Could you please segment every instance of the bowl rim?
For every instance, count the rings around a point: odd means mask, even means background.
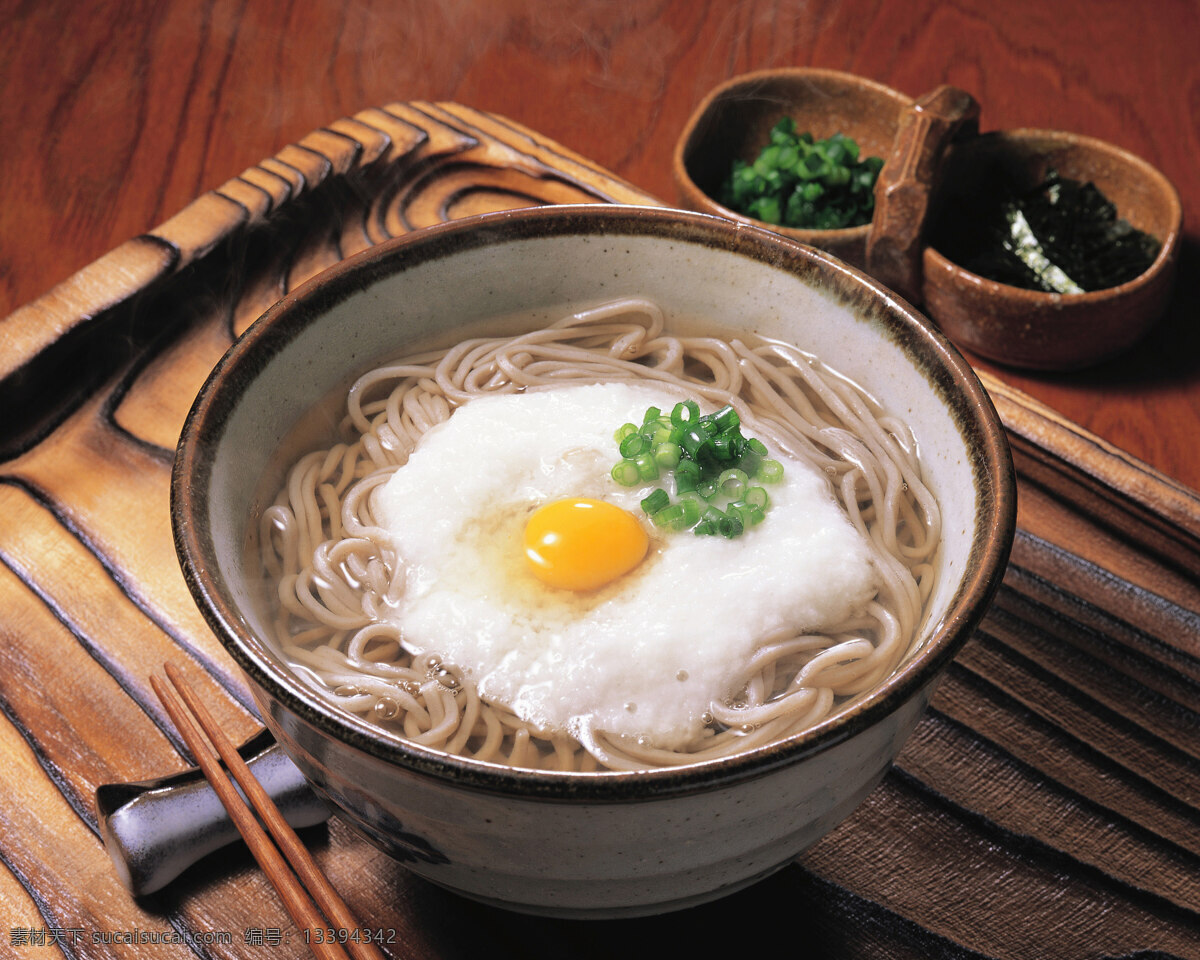
[[[678,189],[705,198],[721,216],[778,233],[805,243],[820,242],[846,244],[866,239],[872,227],[871,222],[852,227],[829,229],[802,228],[771,224],[745,215],[725,206],[705,191],[694,181],[687,165],[695,146],[693,140],[703,121],[716,104],[731,93],[776,79],[800,80],[806,78],[832,79],[870,90],[897,101],[897,108],[913,105],[913,98],[883,83],[860,75],[828,68],[808,67],[783,67],[757,70],[732,77],[711,89],[690,114],[675,144],[672,156],[672,172]]]
[[[829,748],[875,724],[926,688],[969,637],[999,585],[1015,535],[1016,489],[1011,457],[1003,425],[980,381],[952,344],[907,303],[865,275],[830,256],[775,233],[706,214],[670,208],[599,204],[538,207],[478,215],[426,228],[386,241],[339,262],[282,297],[240,336],[211,371],[189,411],[181,433],[171,477],[171,521],[175,547],[187,586],[208,625],[251,682],[296,716],[344,746],[416,773],[486,793],[558,801],[619,802],[703,792],[757,777]],[[484,244],[536,236],[640,234],[703,244],[757,259],[802,278],[819,278],[841,285],[840,295],[848,305],[851,290],[894,320],[896,334],[906,337],[906,351],[947,402],[956,421],[973,429],[966,440],[975,476],[982,479],[975,533],[962,580],[926,644],[868,696],[800,734],[734,756],[669,768],[635,771],[560,772],[515,768],[451,755],[382,734],[362,720],[338,710],[283,667],[245,625],[232,599],[223,593],[212,542],[202,534],[213,453],[244,383],[265,368],[274,354],[333,305],[386,276]]]
[[[1028,309],[1048,308],[1059,310],[1068,307],[1085,307],[1109,301],[1132,294],[1155,281],[1175,258],[1181,241],[1183,216],[1181,199],[1173,183],[1159,170],[1143,158],[1110,142],[1065,130],[1026,128],[1013,128],[989,131],[951,147],[956,151],[988,150],[1005,143],[1041,140],[1084,146],[1114,158],[1144,174],[1147,180],[1156,184],[1167,201],[1167,214],[1171,224],[1165,237],[1161,238],[1159,254],[1142,273],[1119,285],[1081,293],[1061,293],[1033,290],[999,282],[975,273],[953,260],[931,243],[926,243],[922,252],[924,264],[923,278],[933,270],[943,277],[942,283],[967,284],[976,289],[979,295],[1022,305]]]

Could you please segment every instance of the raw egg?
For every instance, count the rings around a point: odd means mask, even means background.
[[[646,555],[649,539],[640,522],[629,512],[611,503],[589,498],[566,498],[543,505],[531,515],[524,529],[524,551],[531,570],[538,579],[552,587],[579,592],[595,590],[612,582],[636,567]]]

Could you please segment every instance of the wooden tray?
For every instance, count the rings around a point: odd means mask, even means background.
[[[372,109],[324,128],[200,198],[162,226],[123,245],[0,323],[0,852],[0,905],[16,955],[38,955],[34,945],[58,943],[67,956],[306,956],[308,951],[241,846],[214,855],[162,893],[136,901],[119,885],[99,839],[92,791],[104,782],[142,779],[184,768],[183,753],[148,686],[148,675],[170,657],[199,664],[220,721],[238,738],[258,727],[239,673],[197,614],[176,566],[168,520],[168,480],[173,448],[191,399],[230,341],[285,291],[338,259],[399,233],[466,214],[540,202],[659,202],[548,140],[507,120],[456,105],[417,102]],[[995,608],[942,682],[931,709],[890,774],[853,817],[784,872],[720,903],[653,920],[589,924],[534,919],[476,905],[418,880],[334,822],[306,833],[320,861],[368,927],[396,931],[388,952],[397,957],[641,955],[662,935],[683,949],[708,950],[719,933],[741,931],[744,950],[786,949],[829,958],[1200,956],[1200,499],[989,376],[984,377],[1014,441],[1021,499],[1018,541]],[[193,946],[154,942],[172,936]]]

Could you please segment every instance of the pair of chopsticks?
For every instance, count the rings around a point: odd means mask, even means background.
[[[355,936],[361,929],[356,919],[253,774],[176,666],[167,663],[164,670],[179,697],[156,675],[150,678],[153,689],[258,862],[279,895],[293,920],[303,929],[311,932],[306,939],[313,953],[322,960],[351,960],[346,951],[356,960],[385,960],[369,937]],[[220,764],[222,760],[255,809],[249,808]],[[338,941],[344,930],[346,950]],[[204,732],[203,736],[192,722],[193,716]],[[258,820],[265,824],[271,835],[264,831]],[[215,756],[204,735],[216,750]]]

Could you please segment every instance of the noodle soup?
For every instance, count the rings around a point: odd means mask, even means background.
[[[1015,492],[1004,432],[985,392],[963,359],[907,305],[830,258],[764,231],[701,215],[652,208],[559,207],[486,216],[420,231],[340,264],[277,304],[233,346],[199,394],[183,432],[172,483],[172,522],[185,578],[204,616],[244,674],[268,728],[346,824],[429,880],[492,904],[569,917],[623,917],[684,907],[730,892],[784,865],[847,816],[879,781],[921,716],[939,676],[981,617],[1003,570],[1015,524]],[[575,477],[615,481],[626,425],[597,422],[669,401],[616,398],[625,389],[688,398],[726,434],[728,400],[743,432],[783,469],[759,471],[768,499],[746,492],[743,533],[728,540],[658,526],[659,514],[684,504],[674,479],[658,481],[666,508],[639,486],[586,490]],[[828,506],[870,560],[866,587],[847,563],[846,609],[808,617],[797,594],[779,608],[746,602],[743,633],[718,623],[713,583],[728,578],[748,597],[796,589],[800,563],[772,540],[815,536],[789,511],[815,490],[814,515]],[[625,541],[599,579],[589,550],[558,587],[541,581],[524,562],[540,496],[600,501],[645,531],[644,553]],[[501,597],[495,619],[536,607],[546,612],[534,650],[508,636],[491,646],[422,625],[430,581],[478,587],[464,622],[480,621],[480,593]],[[448,439],[465,424],[478,438],[479,458],[496,465],[502,448],[551,470],[534,478],[496,467],[505,496],[485,499],[470,461],[450,458]],[[627,648],[559,630],[647,592],[652,604],[685,599],[669,616],[623,619]],[[340,419],[353,377],[397,356],[411,371],[378,375],[356,401],[347,433],[297,417],[333,393]],[[562,416],[524,402],[598,389],[604,399],[600,416]],[[707,559],[649,591],[675,562],[707,541],[741,555],[737,566]],[[716,668],[705,640],[721,632],[736,649],[729,675]],[[580,707],[541,685],[557,674],[575,691],[608,691]],[[462,502],[470,522],[413,532],[412,515],[447,522],[449,505]],[[443,544],[471,573],[426,578]],[[663,621],[686,616],[699,623],[683,641],[660,633]],[[590,667],[616,661],[637,669],[596,685]],[[575,426],[601,444],[560,451]],[[562,672],[548,666],[570,646],[584,651]],[[283,487],[292,521],[267,512]],[[263,591],[262,547],[279,581]],[[490,328],[506,317],[523,318],[521,330]],[[649,303],[611,305],[632,291]],[[494,547],[513,534],[518,555]],[[312,453],[293,483],[284,473]],[[819,570],[836,554],[813,549]],[[530,419],[546,429],[513,430]],[[680,324],[703,317],[704,331]]]
[[[257,524],[257,550],[275,598],[271,638],[294,671],[330,702],[410,742],[485,762],[559,771],[640,770],[717,759],[801,733],[877,686],[910,654],[935,580],[941,523],[939,507],[925,483],[914,433],[861,388],[804,351],[778,342],[669,330],[657,303],[626,297],[573,312],[518,335],[478,337],[377,367],[357,379],[347,393],[339,440],[298,458]],[[789,465],[773,495],[782,504],[735,542],[659,530],[635,504],[657,487],[672,492],[667,476],[633,483],[624,504],[651,536],[647,558],[600,588],[572,591],[539,583],[522,571],[520,526],[535,509],[563,494],[620,502],[624,490],[607,474],[617,451],[612,429],[641,411],[606,402],[628,387],[665,406],[692,397],[710,411],[732,405],[743,426]],[[499,434],[527,413],[515,400],[503,402],[505,419],[468,426],[457,410],[480,411],[499,397],[540,399],[536,447],[505,439],[492,449],[470,433]],[[554,408],[586,396],[562,429],[549,436]],[[584,542],[574,563],[589,566],[606,561]],[[436,442],[443,464],[408,462]],[[402,505],[385,509],[398,476]],[[446,434],[452,423],[464,437],[455,444]]]

